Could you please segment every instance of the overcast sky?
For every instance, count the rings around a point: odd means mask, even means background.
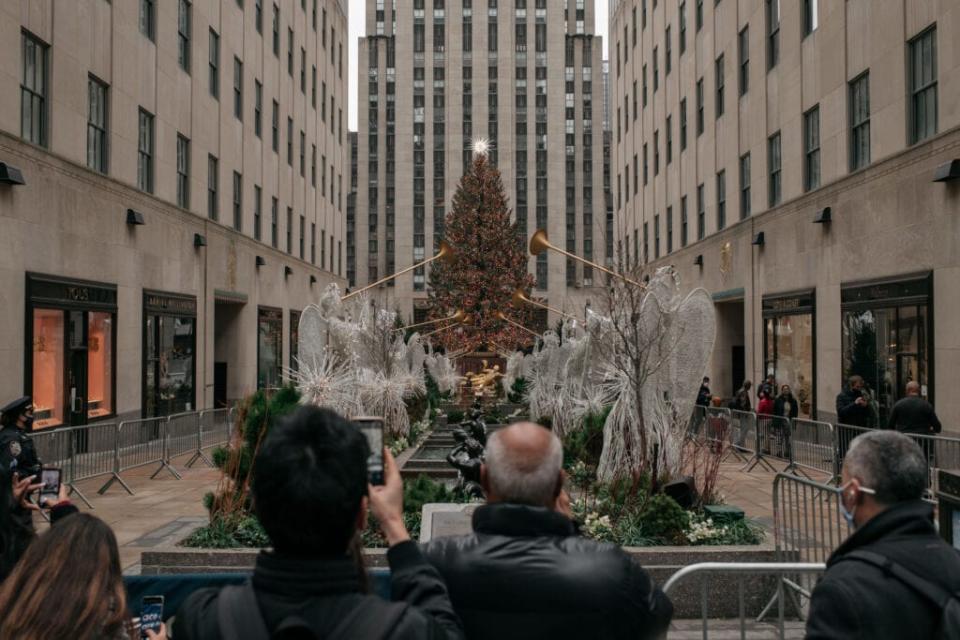
[[[357,39],[365,32],[365,8],[366,0],[347,0],[350,8],[350,27],[349,58],[350,62],[349,79],[350,104],[349,115],[349,129],[355,131],[357,127]],[[606,59],[607,54],[608,0],[595,0],[596,8],[596,33],[603,36],[604,55]]]

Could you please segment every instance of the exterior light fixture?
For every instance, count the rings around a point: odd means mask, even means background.
[[[256,267],[258,268],[266,265],[266,260],[261,256],[256,256],[255,263]]]
[[[698,254],[695,259],[693,264],[702,268],[704,264],[703,256],[702,254]]]
[[[960,178],[960,159],[954,159],[936,168],[933,181],[936,182],[947,182]]]
[[[762,231],[757,233],[754,237],[752,241],[752,245],[762,247],[765,243],[765,232]]]
[[[309,280],[309,282],[311,286],[315,284],[316,284],[317,280],[316,276],[314,275],[310,275]]]
[[[26,184],[21,171],[17,168],[3,162],[0,162],[0,184],[19,185],[24,185]]]
[[[285,278],[288,277],[293,274],[293,270],[289,266],[285,266],[284,269]]]
[[[814,223],[819,224],[829,224],[832,220],[832,212],[830,207],[826,207],[819,211],[813,221]]]
[[[204,235],[195,232],[194,237],[194,247],[198,248],[207,246],[207,241]]]
[[[144,217],[142,213],[128,207],[126,214],[126,222],[128,225],[135,226],[144,225],[145,221]]]

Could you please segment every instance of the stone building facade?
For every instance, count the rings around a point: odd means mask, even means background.
[[[0,397],[32,394],[40,428],[214,407],[259,387],[279,385],[296,365],[296,328],[302,307],[317,300],[327,283],[343,281],[348,149],[344,126],[347,107],[346,6],[341,0],[145,0],[105,1],[1,0],[0,13],[0,175],[21,174],[23,180],[0,181]]]
[[[358,45],[358,176],[356,198],[355,283],[359,288],[436,254],[458,181],[471,159],[470,142],[477,137],[493,141],[492,159],[501,171],[504,186],[524,239],[543,227],[555,245],[602,264],[612,258],[612,234],[608,234],[603,179],[603,110],[602,40],[593,34],[594,6],[593,0],[411,0],[367,0],[366,35]],[[593,297],[599,296],[597,273],[557,254],[531,258],[530,269],[538,281],[534,294],[551,305],[581,317]],[[418,319],[425,315],[429,277],[426,266],[375,289],[378,302]]]
[[[960,183],[953,179],[960,173],[960,56],[954,44],[960,37],[960,5],[929,0],[849,1],[721,0],[621,0],[610,5],[614,204],[620,265],[651,270],[670,263],[678,269],[684,287],[704,286],[715,298],[719,330],[711,369],[714,393],[729,397],[744,378],[759,379],[771,374],[801,395],[801,416],[834,419],[836,395],[849,375],[860,374],[866,379],[879,425],[910,379],[918,381],[950,430],[960,430],[960,399],[951,387],[951,375],[960,365],[957,282],[960,275]]]

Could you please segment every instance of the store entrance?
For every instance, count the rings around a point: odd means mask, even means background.
[[[67,339],[68,351],[66,376],[67,382],[67,395],[66,402],[69,418],[69,425],[74,426],[85,425],[88,421],[87,415],[88,395],[88,350],[86,313],[79,311],[68,311],[68,317],[67,330],[68,334]]]

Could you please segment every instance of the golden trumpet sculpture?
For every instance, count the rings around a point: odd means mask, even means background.
[[[534,300],[527,297],[521,288],[517,288],[512,295],[511,303],[515,308],[520,309],[525,304],[536,306],[553,312],[567,318],[574,319],[576,318],[572,315],[543,303]]]
[[[403,331],[429,325],[450,321],[458,323],[466,318],[466,314],[461,310],[457,310],[453,315],[446,317],[426,321],[401,327],[396,330],[400,331],[403,330]]]
[[[537,338],[542,337],[538,333],[515,321],[507,317],[501,310],[496,313],[496,317],[500,320],[516,327],[528,333]]]
[[[452,328],[459,325],[473,325],[473,318],[469,315],[464,314],[458,320],[422,335],[421,338],[426,338],[448,329]],[[448,320],[453,318],[447,318],[443,320]]]
[[[441,259],[448,263],[454,261],[454,251],[445,241],[440,241],[440,249],[437,255],[392,274],[362,288],[342,296],[341,301],[344,301],[352,297],[391,280],[422,266]]]
[[[598,264],[585,259],[564,250],[550,243],[545,229],[538,229],[531,238],[529,245],[529,250],[532,255],[537,256],[547,250],[552,250],[572,259],[597,269],[630,284],[641,287],[646,286],[638,282],[633,280],[621,274],[606,268]]]

